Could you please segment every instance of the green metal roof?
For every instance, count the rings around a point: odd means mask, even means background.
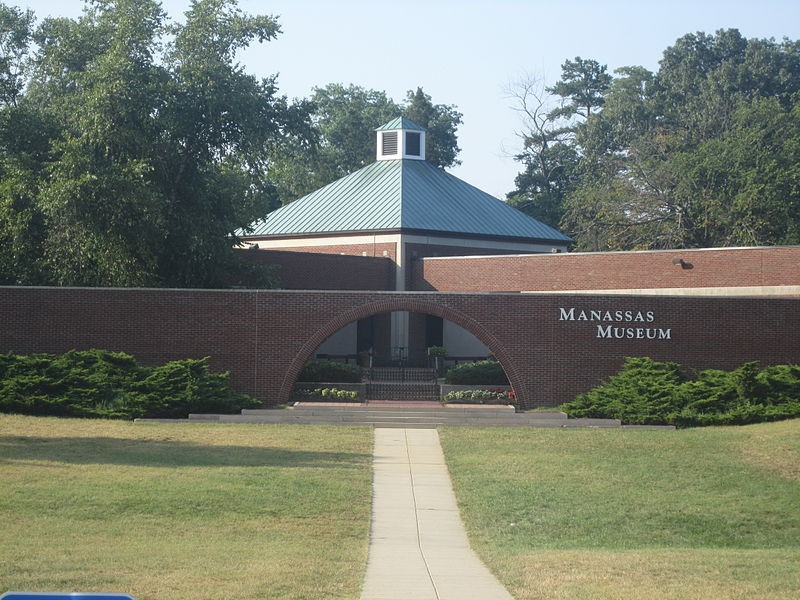
[[[427,130],[411,120],[404,117],[399,117],[376,129],[376,131],[395,130],[403,129],[413,131],[419,131],[423,132]]]
[[[569,237],[450,174],[421,160],[389,160],[375,162],[273,212],[251,226],[252,233],[241,234],[243,238],[271,236],[281,237],[306,235],[411,230],[421,232],[481,236],[564,243],[571,241]]]

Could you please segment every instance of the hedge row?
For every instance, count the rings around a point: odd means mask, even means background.
[[[316,382],[361,383],[361,371],[360,367],[330,360],[312,360],[307,363],[299,375],[298,382]]]
[[[627,424],[671,424],[680,427],[715,425],[747,424],[800,417],[800,365],[783,365],[760,368],[756,362],[747,363],[732,371],[704,370],[689,379],[677,363],[655,361],[649,358],[628,358],[620,372],[589,392],[577,396],[575,400],[561,407],[571,417],[616,418]]]
[[[186,418],[190,412],[231,413],[259,405],[260,401],[229,388],[228,373],[210,373],[208,366],[209,358],[173,361],[154,368],[140,366],[131,355],[100,350],[71,351],[61,355],[43,354],[24,355],[0,354],[0,411],[34,415],[131,419],[144,417],[155,418]]]
[[[508,380],[502,367],[498,361],[490,359],[471,363],[465,363],[454,367],[448,370],[445,376],[446,383],[457,385],[508,385]]]

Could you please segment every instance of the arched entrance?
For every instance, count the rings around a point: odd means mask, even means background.
[[[432,348],[445,348],[448,356],[440,361],[442,367],[467,362],[486,359],[492,354],[489,348],[469,332],[451,321],[435,315],[419,313],[393,312],[379,314],[360,319],[347,325],[326,339],[317,349],[313,358],[332,360],[365,367],[403,366],[411,368],[429,368],[433,363],[428,351]],[[392,333],[392,327],[399,322],[405,326],[402,339]]]
[[[419,366],[424,358],[425,349],[435,341],[443,341],[445,323],[449,323],[466,332],[499,361],[513,388],[516,377],[504,346],[481,324],[464,314],[440,303],[399,297],[359,307],[337,316],[318,328],[294,358],[281,388],[281,396],[286,399],[290,397],[300,372],[305,364],[316,355],[318,347],[342,330],[355,327],[355,335],[359,336],[359,324],[371,321],[373,328],[377,322],[385,326],[391,320],[386,317],[401,310],[410,314],[410,327],[409,345],[404,348],[403,359],[408,365]],[[376,355],[390,363],[397,361],[395,350],[384,334],[381,351]],[[373,341],[382,334],[373,329],[371,338],[362,332],[364,338],[358,342]]]

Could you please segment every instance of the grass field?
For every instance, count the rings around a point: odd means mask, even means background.
[[[0,416],[0,594],[6,591],[98,591],[130,593],[138,600],[225,599],[283,599],[358,598],[366,557],[370,516],[372,431],[366,428],[316,427],[173,425]]]
[[[363,427],[172,425],[0,416],[0,590],[130,592],[137,600],[228,599],[357,599],[364,571],[369,530],[372,430]],[[766,425],[673,431],[504,429],[449,428],[440,433],[463,515],[477,550],[517,599],[787,599],[800,597],[800,420]]]
[[[475,548],[517,599],[800,599],[800,420],[735,428],[714,428],[673,431],[589,430],[445,429],[440,434],[459,502]]]

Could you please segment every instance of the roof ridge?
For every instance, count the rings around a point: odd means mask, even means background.
[[[379,127],[374,130],[377,131],[382,131],[399,129],[403,129],[413,131],[427,132],[427,129],[421,126],[410,119],[401,115]]]

